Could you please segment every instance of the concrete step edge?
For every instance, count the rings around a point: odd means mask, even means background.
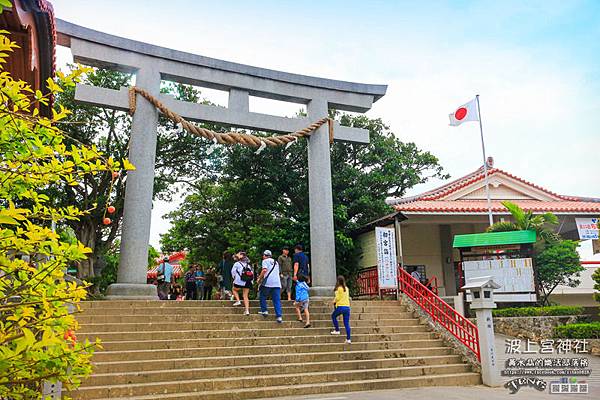
[[[129,350],[123,350],[103,351],[96,353],[106,355],[121,354],[127,354],[131,353],[136,354],[148,352],[167,351],[188,351],[201,349],[209,351],[212,350],[218,350],[226,348],[237,348],[234,346],[220,346],[214,347],[193,347],[179,348],[157,349]],[[414,339],[398,341],[385,341],[353,342],[353,345],[358,344],[358,345],[367,344],[381,344],[379,343],[394,344],[422,342],[443,342],[442,339],[431,338],[427,339]],[[304,347],[327,346],[327,347],[344,345],[344,343],[340,341],[339,343],[311,343],[289,344],[278,344],[277,348],[300,347]],[[271,345],[253,345],[252,348],[268,350],[274,347]]]
[[[311,384],[291,386],[270,386],[255,388],[246,388],[230,390],[224,390],[200,392],[191,392],[171,394],[165,394],[160,396],[161,399],[175,398],[183,396],[203,396],[237,393],[250,393],[258,391],[269,391],[286,393],[291,388],[298,390],[305,388],[310,388],[315,385]],[[479,374],[470,372],[454,374],[426,375],[415,377],[405,377],[382,379],[374,379],[358,381],[351,381],[355,384],[363,384],[366,386],[370,383],[378,383],[416,381],[430,379],[434,378],[442,381],[454,378],[480,378]],[[141,396],[126,397],[97,399],[98,400],[156,400],[156,395],[145,395]],[[348,384],[348,381],[342,381],[340,382],[330,382],[318,384],[322,388],[343,386]]]
[[[272,353],[268,354],[263,354],[226,356],[206,357],[184,357],[160,359],[161,362],[177,361],[194,359],[205,360],[215,360],[247,358],[269,357],[280,356],[293,356],[293,353]],[[361,350],[348,350],[343,352],[346,354],[356,354],[375,353],[396,352],[400,350],[405,351],[420,351],[451,350],[454,348],[447,346],[441,346],[439,347],[425,347],[405,349],[383,349]],[[112,361],[108,361],[94,362],[92,359],[92,364],[97,365],[133,364],[147,362],[156,362],[156,359],[146,359],[144,360]],[[313,353],[317,356],[330,355],[339,355],[341,351],[336,351],[334,352],[323,352]],[[306,355],[311,353],[302,353]]]
[[[233,380],[249,380],[266,378],[267,379],[284,379],[290,377],[303,377],[320,376],[324,374],[329,375],[361,374],[380,371],[390,371],[413,370],[428,368],[438,369],[456,367],[468,367],[467,364],[460,363],[456,364],[447,364],[415,366],[383,368],[357,369],[337,371],[328,371],[288,374],[260,375],[235,377],[186,380],[186,384],[202,383],[209,382],[225,382]],[[149,383],[139,383],[112,385],[91,386],[81,387],[84,390],[92,390],[109,388],[144,387],[154,385],[160,386],[164,385],[166,381],[156,381]]]
[[[164,341],[173,342],[181,342],[191,340],[214,341],[225,339],[245,340],[246,339],[252,340],[253,339],[289,339],[310,338],[317,339],[330,337],[333,335],[325,334],[320,335],[312,335],[280,336],[267,337],[251,336],[247,336],[232,338],[207,338],[187,339],[189,338],[181,339],[156,339],[134,340],[117,340],[113,341],[103,340],[102,345],[109,344],[140,343],[166,342]],[[430,335],[434,332],[422,332],[390,333],[369,333],[352,335],[353,341],[357,338],[362,338],[366,336],[370,337],[383,335],[388,336],[411,335]],[[361,341],[360,343],[365,343]]]
[[[316,362],[294,363],[269,364],[269,368],[284,368],[290,366],[315,366],[319,365],[328,366],[334,366],[340,364],[347,364],[365,361],[383,361],[375,359],[373,360],[347,360],[325,361]],[[95,373],[91,376],[98,377],[124,376],[131,375],[157,374],[174,371],[170,369],[168,370],[159,370],[141,371],[125,372],[103,373],[97,374]],[[421,356],[407,357],[399,359],[383,359],[386,360],[405,360],[409,361],[416,360],[426,360],[445,359],[456,358],[460,359],[461,356],[457,354],[451,354],[449,355]],[[232,366],[225,366],[223,367],[197,368],[182,368],[176,370],[181,372],[190,371],[225,370],[231,370]],[[260,368],[264,368],[264,364],[251,364],[242,366],[245,369]],[[425,364],[418,366],[423,367],[430,365],[450,365],[448,364]],[[456,363],[456,365],[465,365],[462,363]]]

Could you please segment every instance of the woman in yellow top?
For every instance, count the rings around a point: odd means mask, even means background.
[[[341,275],[337,277],[337,282],[334,291],[335,295],[334,302],[334,310],[332,314],[332,321],[335,329],[331,331],[331,335],[340,335],[340,331],[337,317],[342,314],[346,334],[346,343],[350,345],[351,341],[350,312],[350,301],[349,290],[346,285],[345,278]]]

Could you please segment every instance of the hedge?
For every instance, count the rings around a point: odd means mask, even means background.
[[[569,324],[558,326],[554,328],[554,336],[558,338],[586,339],[600,339],[600,322],[595,322],[591,323],[581,323]]]
[[[577,306],[548,306],[546,307],[529,307],[511,308],[497,309],[492,311],[493,317],[516,317],[539,316],[556,316],[579,315],[583,314],[585,308]]]

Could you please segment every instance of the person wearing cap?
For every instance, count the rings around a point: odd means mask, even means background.
[[[278,323],[282,323],[281,291],[281,287],[279,263],[272,258],[272,254],[270,250],[264,250],[263,255],[262,268],[259,276],[257,280],[259,287],[260,309],[259,313],[264,317],[268,317],[267,302],[267,296],[271,297],[276,316],[276,320]]]
[[[292,285],[293,279],[292,281],[293,270],[292,259],[289,255],[289,247],[286,246],[282,248],[282,254],[278,257],[277,261],[279,264],[280,268],[281,288],[282,292],[286,292],[288,301],[291,301]]]

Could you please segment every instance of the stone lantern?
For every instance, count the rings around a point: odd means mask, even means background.
[[[494,301],[494,290],[502,287],[494,282],[491,276],[486,276],[468,280],[466,285],[461,288],[470,293],[471,297],[471,301],[470,308],[476,311],[477,325],[479,336],[479,343],[481,360],[482,376],[482,380],[484,384],[491,387],[500,386],[501,382],[495,350],[493,320],[491,311],[497,307]]]

